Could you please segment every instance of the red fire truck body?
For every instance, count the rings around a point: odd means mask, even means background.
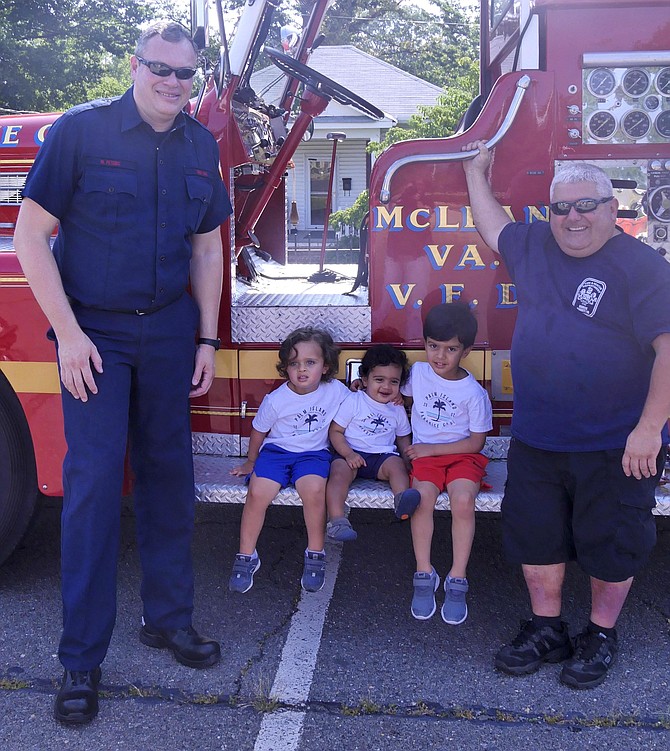
[[[447,138],[398,142],[378,156],[370,176],[370,212],[354,289],[324,279],[298,278],[287,272],[285,179],[294,151],[331,98],[355,106],[374,118],[381,114],[375,107],[306,66],[330,0],[316,0],[302,35],[286,55],[271,53],[272,60],[288,76],[281,100],[269,106],[250,89],[250,74],[267,32],[272,7],[264,0],[248,0],[234,40],[210,75],[191,112],[209,128],[220,144],[222,174],[233,198],[236,220],[223,226],[225,273],[219,332],[224,346],[217,354],[217,377],[209,395],[192,403],[193,451],[218,456],[243,456],[253,417],[263,396],[279,383],[275,367],[278,342],[293,328],[307,324],[326,327],[342,345],[340,378],[345,376],[347,360],[359,358],[371,342],[389,342],[406,349],[413,361],[421,356],[421,310],[436,303],[461,298],[472,304],[479,321],[478,341],[467,366],[490,392],[494,407],[494,435],[506,435],[513,407],[509,351],[515,319],[515,289],[498,259],[474,229],[461,163],[465,144],[479,138],[494,146],[491,179],[495,194],[514,220],[548,221],[549,185],[558,163],[586,159],[603,167],[611,176],[621,207],[621,224],[670,260],[670,17],[666,0],[481,0],[481,93],[465,114],[458,134]],[[26,175],[57,114],[0,117],[0,562],[16,546],[32,514],[38,492],[61,495],[61,464],[65,449],[54,345],[44,337],[48,326],[32,295],[13,251],[12,236]],[[267,264],[283,273],[255,282],[258,264]],[[204,25],[198,5],[195,26]]]

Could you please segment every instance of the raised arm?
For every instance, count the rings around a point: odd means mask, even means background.
[[[490,187],[486,174],[490,161],[490,152],[483,141],[477,141],[466,144],[463,148],[464,151],[479,149],[479,155],[462,163],[467,183],[474,222],[479,233],[487,244],[493,251],[498,252],[498,239],[501,231],[511,220],[495,198]]]
[[[58,220],[37,203],[24,197],[18,217],[14,240],[17,255],[36,300],[52,326],[58,343],[58,354],[61,379],[64,386],[75,398],[87,401],[89,392],[97,394],[97,388],[91,368],[91,363],[97,372],[102,373],[102,360],[96,347],[79,326],[64,290],[60,274],[50,247],[50,236]]]

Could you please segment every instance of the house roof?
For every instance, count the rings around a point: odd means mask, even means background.
[[[442,89],[377,58],[351,45],[317,47],[308,61],[308,65],[370,102],[399,122],[407,122],[419,105],[434,105],[438,97],[443,93]],[[251,78],[252,87],[267,102],[276,103],[283,90],[283,75],[274,65],[255,72]],[[341,105],[331,101],[322,116],[339,116],[342,111]]]

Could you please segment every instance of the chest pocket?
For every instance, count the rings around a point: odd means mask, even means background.
[[[82,176],[80,186],[84,209],[92,221],[102,226],[103,231],[109,232],[115,230],[119,221],[124,221],[126,217],[131,215],[137,197],[138,189],[137,173],[132,169],[104,167],[98,165],[87,167]]]
[[[126,194],[136,197],[137,193],[137,177],[136,173],[128,171],[122,171],[115,169],[103,169],[97,168],[85,170],[83,181],[83,189],[85,193],[97,192],[104,193],[110,196],[118,194]]]
[[[202,170],[186,168],[185,173],[186,190],[188,197],[187,225],[191,233],[196,233],[209,207],[212,198],[213,188],[211,180],[207,174]]]

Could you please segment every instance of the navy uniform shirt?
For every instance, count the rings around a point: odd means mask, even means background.
[[[121,97],[82,104],[63,114],[52,126],[30,172],[23,193],[57,218],[60,224],[54,252],[66,294],[83,305],[108,310],[155,309],[177,299],[187,288],[191,255],[191,234],[209,232],[227,219],[232,208],[220,176],[217,145],[211,134],[194,119],[180,112],[170,131],[157,133],[140,117],[130,89]]]

